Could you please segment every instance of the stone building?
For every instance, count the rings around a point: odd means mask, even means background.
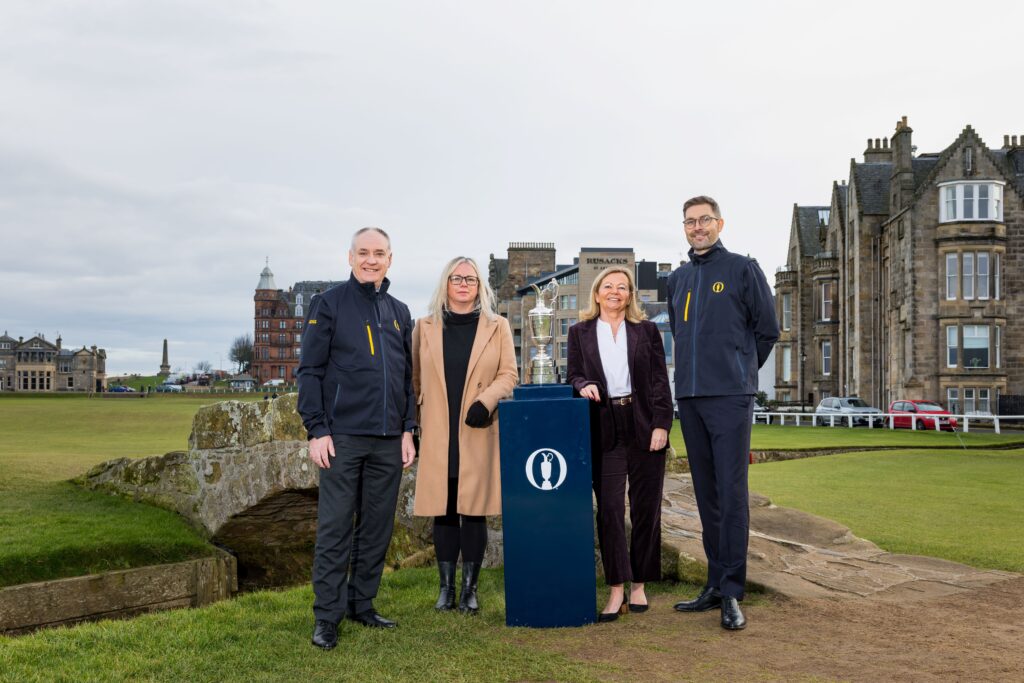
[[[858,395],[882,409],[898,398],[936,400],[955,413],[997,412],[1000,399],[1024,395],[1024,357],[1020,352],[1024,338],[1024,205],[1024,136],[1004,136],[1002,148],[990,148],[969,125],[941,152],[917,154],[912,142],[912,131],[904,116],[890,139],[869,139],[862,163],[851,159],[848,184],[833,184],[830,207],[795,207],[786,266],[776,273],[776,293],[783,332],[777,356],[777,396],[812,404],[832,394]]]
[[[272,379],[281,379],[287,384],[295,384],[300,355],[302,328],[312,300],[318,294],[341,283],[336,281],[304,281],[296,283],[286,291],[277,288],[268,263],[261,273],[254,297],[254,318],[253,359],[249,373],[259,384]]]
[[[655,303],[666,301],[667,278],[672,268],[671,264],[646,261],[636,262],[632,248],[605,248],[583,247],[571,264],[555,264],[555,244],[514,242],[509,245],[507,259],[498,259],[491,253],[489,263],[489,281],[496,294],[498,313],[509,319],[513,334],[522,381],[527,381],[524,357],[528,360],[535,355],[526,315],[537,303],[532,284],[543,288],[552,278],[558,282],[559,292],[555,307],[555,320],[552,344],[548,351],[554,360],[560,379],[564,381],[566,370],[568,329],[578,321],[580,308],[585,308],[594,279],[606,267],[617,265],[631,269],[636,276],[639,298],[645,305],[649,318],[665,312],[663,302],[659,308]],[[672,366],[671,337],[668,333],[667,315],[663,326],[668,364]]]
[[[95,347],[76,349],[63,348],[59,335],[55,343],[48,342],[43,335],[37,335],[27,340],[21,337],[16,340],[5,332],[0,338],[0,391],[31,392],[87,392],[102,391],[106,390],[105,350]]]

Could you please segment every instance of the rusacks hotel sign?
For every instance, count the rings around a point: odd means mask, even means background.
[[[628,265],[630,260],[620,257],[613,257],[609,258],[601,257],[589,257],[585,260],[587,264],[600,265]]]

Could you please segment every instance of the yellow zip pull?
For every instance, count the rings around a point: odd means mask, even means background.
[[[370,325],[367,322],[366,326],[366,330],[369,342],[371,356],[375,355],[374,347]]]
[[[684,312],[684,322],[688,322],[688,312],[689,306],[692,290],[689,290],[687,293]]]

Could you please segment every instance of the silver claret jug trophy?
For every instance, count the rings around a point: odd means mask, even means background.
[[[553,359],[546,351],[553,338],[554,312],[554,306],[559,288],[556,280],[552,279],[542,290],[536,284],[532,285],[537,297],[537,305],[527,313],[531,334],[531,342],[537,353],[530,361],[527,378],[529,384],[551,384],[559,382]]]

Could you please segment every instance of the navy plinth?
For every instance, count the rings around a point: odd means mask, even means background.
[[[585,625],[596,622],[596,589],[588,400],[573,397],[568,385],[527,385],[515,388],[512,400],[500,402],[500,451],[504,546],[504,571],[507,626],[564,627]]]

